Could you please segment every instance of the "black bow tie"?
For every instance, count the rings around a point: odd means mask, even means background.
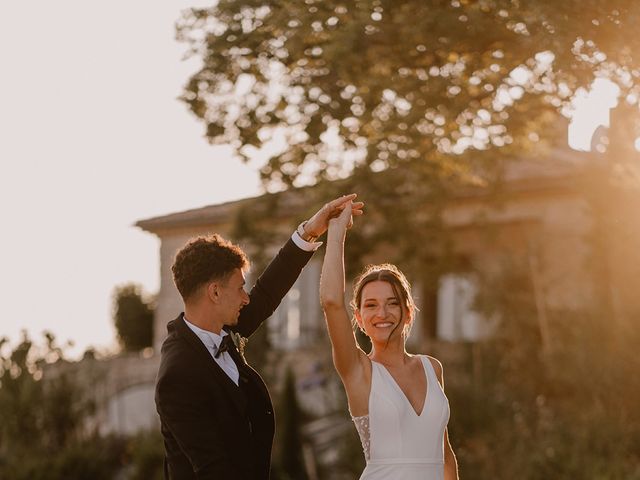
[[[232,336],[228,334],[223,337],[220,345],[219,346],[217,351],[214,356],[215,358],[219,358],[220,355],[224,352],[229,352],[231,353],[235,347],[235,346],[231,337]]]

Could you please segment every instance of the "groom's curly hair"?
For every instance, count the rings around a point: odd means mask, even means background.
[[[171,268],[175,285],[185,302],[203,285],[209,282],[217,280],[225,280],[236,269],[244,270],[249,267],[249,261],[246,255],[240,247],[226,240],[218,234],[213,234],[206,236],[199,236],[191,239],[177,253],[173,264]]]

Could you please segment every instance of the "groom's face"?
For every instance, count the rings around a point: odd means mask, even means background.
[[[221,294],[220,298],[225,314],[225,325],[236,325],[239,317],[240,310],[249,303],[249,297],[245,289],[245,283],[244,272],[237,267],[221,287]]]

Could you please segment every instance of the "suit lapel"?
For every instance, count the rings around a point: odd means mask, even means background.
[[[239,388],[214,360],[207,348],[189,327],[185,324],[182,313],[174,322],[177,333],[186,340],[192,350],[196,352],[200,360],[211,375],[207,383],[217,389],[221,388],[232,400],[232,403],[237,407],[240,414],[244,415],[247,404],[247,400]],[[242,365],[238,365],[239,370]]]

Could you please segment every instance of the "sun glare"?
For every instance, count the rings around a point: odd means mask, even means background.
[[[591,141],[593,134],[598,127],[602,125],[608,128],[610,121],[610,110],[617,105],[617,100],[620,93],[619,87],[608,79],[598,78],[592,83],[591,88],[587,91],[583,89],[578,91],[573,101],[573,110],[571,114],[571,121],[569,127],[569,146],[577,150],[589,151],[591,147]],[[640,146],[636,141],[636,149]]]

